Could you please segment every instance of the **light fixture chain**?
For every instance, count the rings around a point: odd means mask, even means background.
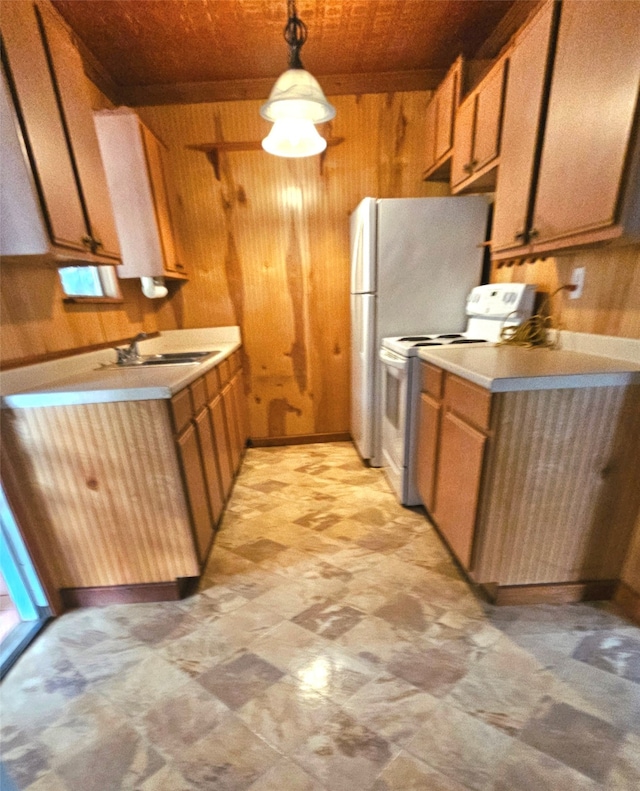
[[[289,68],[300,69],[304,69],[300,57],[300,50],[307,39],[307,26],[298,18],[296,9],[295,0],[288,0],[287,4],[289,17],[286,25],[284,29],[284,37],[289,47]]]

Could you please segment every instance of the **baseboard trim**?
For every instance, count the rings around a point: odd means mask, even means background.
[[[640,594],[626,583],[622,581],[618,585],[615,594],[613,598],[614,602],[625,616],[638,625],[640,625]]]
[[[596,580],[573,583],[558,583],[527,585],[504,586],[492,585],[480,585],[481,589],[493,604],[501,606],[536,604],[566,604],[584,601],[611,600],[614,596],[619,583],[615,580]]]
[[[94,587],[67,588],[59,590],[65,610],[91,606],[103,606],[111,604],[157,602],[166,601],[177,601],[190,593],[197,583],[198,577],[188,577],[165,582]]]
[[[249,447],[264,447],[307,444],[335,442],[350,441],[352,436],[347,432],[300,435],[278,437],[252,438],[248,440]]]

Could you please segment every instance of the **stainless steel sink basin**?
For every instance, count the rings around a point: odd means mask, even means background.
[[[146,367],[150,366],[189,365],[203,362],[206,358],[219,353],[219,350],[211,350],[207,351],[175,352],[160,353],[153,355],[141,355],[136,359],[114,363],[104,367],[115,368]]]

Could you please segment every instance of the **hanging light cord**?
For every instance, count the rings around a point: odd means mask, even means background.
[[[547,295],[541,304],[538,313],[516,326],[502,327],[499,344],[527,347],[539,347],[554,348],[559,345],[559,330],[554,340],[549,339],[548,331],[553,328],[553,317],[551,313],[551,299],[562,290],[571,291],[575,289],[575,285],[562,285],[552,293]]]
[[[297,16],[295,0],[288,0],[288,13],[289,17],[284,29],[284,38],[289,47],[289,68],[296,69],[302,69],[304,68],[300,59],[300,51],[307,39],[307,27]]]

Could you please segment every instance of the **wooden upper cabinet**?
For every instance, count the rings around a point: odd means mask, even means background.
[[[118,275],[125,278],[165,276],[184,279],[187,272],[179,251],[173,214],[175,210],[170,199],[170,181],[162,143],[143,125],[135,112],[128,108],[123,107],[116,110],[103,110],[95,113],[94,120],[113,204],[122,250],[123,263]]]
[[[424,180],[449,181],[450,163],[453,142],[455,113],[460,102],[464,65],[463,60],[460,56],[454,63],[440,85],[436,90],[427,108],[426,116],[425,147],[425,169],[423,175]]]
[[[549,2],[516,39],[511,62],[493,228],[492,257],[496,260],[542,254],[608,243],[640,240],[640,154],[638,94],[640,78],[640,2],[612,2],[585,3],[578,0],[566,0],[559,6]]]
[[[1,26],[4,55],[3,69],[12,100],[17,125],[28,163],[28,178],[11,185],[14,201],[35,232],[25,237],[17,228],[3,233],[1,254],[9,258],[33,255],[64,263],[119,263],[119,245],[93,123],[89,88],[80,57],[63,25],[48,7],[23,2],[3,4]],[[2,157],[7,156],[7,147],[3,138]]]
[[[479,84],[460,105],[455,121],[455,136],[451,175],[452,192],[468,191],[475,192],[495,189],[495,168],[497,167],[500,148],[504,93],[508,70],[508,58],[505,54],[491,69]]]
[[[533,179],[541,113],[543,104],[551,35],[554,28],[554,3],[550,1],[518,35],[510,55],[509,76],[505,99],[500,161],[497,180],[492,236],[492,251],[497,252],[521,246],[523,242],[529,209],[530,192]]]
[[[639,234],[640,226],[637,198],[640,188],[638,181],[638,151],[633,172],[625,173],[625,166],[631,165],[632,147],[639,142],[632,139],[632,132],[638,133],[638,93],[640,82],[640,2],[610,2],[584,3],[577,0],[568,0],[563,3],[531,234],[535,246],[560,241],[563,245],[581,241],[597,241],[624,235],[626,230]],[[631,217],[631,204],[635,200],[635,217]],[[628,220],[635,227],[625,229]],[[630,194],[624,195],[625,186]]]

